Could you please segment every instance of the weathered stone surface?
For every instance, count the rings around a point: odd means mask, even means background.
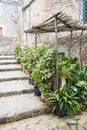
[[[53,115],[41,115],[36,117],[26,119],[24,120],[19,121],[5,125],[1,125],[0,127],[2,130],[6,130],[4,129],[8,130],[17,127],[15,128],[20,128],[17,130],[35,130],[33,129],[38,130],[69,130],[67,129],[66,128],[69,128],[65,126],[65,123],[62,122],[64,124],[62,125],[66,127],[64,128],[65,127],[58,129],[60,128],[58,128],[60,123],[61,123],[61,119],[57,119],[59,118]]]
[[[19,80],[17,81],[10,81],[0,82],[0,97],[4,96],[8,96],[20,94],[25,93],[29,93],[33,92],[34,86],[28,83],[28,80]]]
[[[0,35],[0,54],[2,55],[6,54],[10,55],[8,54],[13,54],[14,50],[15,42],[16,44],[19,38],[20,40],[20,34],[19,27],[20,29],[19,25],[20,27],[19,23],[20,19],[19,16],[20,18],[20,13],[19,8],[17,4],[6,4],[7,2],[4,3],[0,1],[0,27],[2,27],[2,35]],[[8,7],[8,8],[5,7],[9,6]]]
[[[15,41],[13,40],[14,38],[11,38],[2,36],[2,38],[0,35],[0,55],[10,55],[14,53],[13,49],[15,44],[17,40],[17,38],[15,38]]]
[[[10,71],[21,70],[22,69],[20,65],[16,64],[9,64],[5,65],[0,65],[0,71]]]
[[[58,126],[59,130],[70,130],[70,129],[68,125],[65,121],[61,120]]]
[[[59,118],[56,116],[49,114],[51,115],[45,114],[47,115],[41,115],[36,117],[25,119],[20,121],[12,122],[14,123],[4,124],[0,125],[0,129],[1,128],[0,130],[6,130],[12,129],[15,128],[19,130],[35,130],[33,129],[38,130],[86,130],[87,128],[87,124],[86,127],[81,126],[80,124],[76,125],[72,125],[71,123],[70,128],[66,122],[66,119],[70,119],[70,117],[66,117],[61,119],[62,118]],[[85,111],[81,116],[82,118],[84,115],[85,113],[86,115]],[[74,121],[74,116],[73,119]]]
[[[17,61],[12,59],[8,60],[0,60],[0,65],[4,65],[7,64],[5,65],[10,64],[17,64]]]
[[[24,12],[24,14],[25,18],[28,17],[31,19],[24,19],[24,30],[27,30],[33,26],[36,26],[40,24],[38,23],[41,23],[46,20],[50,17],[59,12],[60,11],[64,13],[69,16],[71,16],[73,20],[78,21],[78,23],[83,23],[83,4],[83,0],[43,0],[45,1],[38,0],[34,0],[30,5]],[[80,47],[79,45],[81,37],[81,31],[74,32],[73,30],[72,37],[72,41],[71,38],[71,34],[70,32],[66,32],[58,33],[58,45],[59,51],[57,51],[61,53],[61,52],[65,53],[65,55],[69,54],[69,49],[70,51],[70,55],[73,57],[77,57],[79,60],[80,62]],[[38,35],[37,39],[37,43],[40,44],[55,44],[55,34],[53,33],[46,33]],[[87,31],[84,31],[83,34],[84,36],[82,38],[81,53],[84,67],[85,66],[87,66],[87,35]],[[30,46],[35,44],[35,39],[34,35],[29,34],[28,36],[24,35],[24,39],[27,46],[28,43],[29,45]],[[25,0],[24,1],[25,6],[27,3],[27,1]],[[60,39],[61,37],[61,41]]]
[[[86,114],[82,116],[81,117],[79,121],[78,120],[79,126],[80,124],[83,128],[87,128],[87,111]]]
[[[68,117],[65,118],[65,122],[67,123],[70,128],[70,130],[83,130],[87,129],[87,112],[83,112],[78,115],[73,117],[72,118]]]
[[[5,72],[0,72],[0,82],[4,81],[15,80],[24,79],[28,79],[28,75],[24,74],[22,71],[18,70],[19,71],[5,71],[7,72],[3,71]]]
[[[86,130],[85,127],[83,127],[79,125],[78,126],[76,130],[78,129],[79,130]],[[86,126],[86,128],[87,128],[87,127]],[[73,130],[73,129],[72,128],[72,130]]]
[[[15,59],[15,56],[11,55],[7,56],[3,55],[1,57],[0,55],[0,60],[5,59],[9,59],[7,60],[11,59]]]
[[[76,125],[78,123],[73,119],[74,120],[70,119],[67,119],[66,122],[70,125]]]
[[[77,129],[76,125],[70,125],[69,128],[70,126],[70,130],[77,130]]]
[[[41,102],[39,98],[35,96],[33,95],[35,94],[23,94],[15,96],[7,97],[0,98],[0,123],[12,122],[13,121],[25,118],[31,117],[44,113],[44,112],[46,108],[46,107],[43,102]]]

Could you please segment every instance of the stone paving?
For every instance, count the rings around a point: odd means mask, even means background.
[[[0,130],[87,130],[87,112],[82,112],[81,114],[73,117],[72,118],[68,117],[60,118],[54,115],[48,114],[48,115],[46,114],[31,118],[26,119],[12,123],[11,123],[4,125],[0,125]]]
[[[60,118],[54,115],[45,113],[47,108],[46,107],[43,102],[41,102],[40,98],[35,96],[33,93],[33,86],[28,83],[27,76],[20,70],[18,70],[12,71],[12,69],[18,67],[14,65],[16,62],[16,60],[12,60],[15,58],[13,56],[9,58],[9,56],[5,57],[2,56],[0,61],[0,64],[3,60],[3,66],[10,69],[6,69],[1,72],[0,73],[0,130],[87,130],[87,112],[83,112],[79,115],[72,117],[72,118],[67,116],[63,118]],[[9,63],[10,66],[12,65],[12,68],[8,67],[7,67]],[[23,77],[25,78],[27,79],[23,79]],[[0,68],[3,69],[3,67]]]

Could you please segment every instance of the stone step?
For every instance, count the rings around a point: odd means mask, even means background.
[[[36,117],[26,119],[19,121],[14,122],[5,124],[1,124],[0,126],[0,130],[87,130],[87,112],[83,112],[80,114],[72,117],[68,117],[70,116],[60,118],[54,115],[50,114],[46,114],[40,115]]]
[[[5,96],[3,97],[7,96],[18,95],[24,93],[29,93],[33,92],[34,86],[28,83],[28,80],[19,80],[17,81],[10,81],[0,82],[0,97],[1,97]]]
[[[13,71],[18,70],[22,70],[21,66],[16,64],[10,64],[6,65],[0,65],[0,71]]]
[[[6,71],[0,72],[0,82],[6,81],[17,80],[21,80],[19,79],[23,80],[21,79],[25,80],[23,79],[28,79],[28,75],[27,75],[21,71],[19,70],[17,71]]]
[[[0,98],[0,124],[5,123],[12,122],[17,120],[24,119],[29,117],[33,117],[44,113],[46,109],[46,107],[43,102],[40,101],[39,97],[34,96],[34,94],[20,94],[22,95],[17,95],[9,97],[4,97]]]
[[[5,65],[10,64],[18,64],[16,59],[11,59],[9,60],[0,60],[0,65],[2,65],[7,64]]]
[[[15,56],[11,55],[7,56],[0,56],[0,60],[6,59],[7,60],[11,59],[15,59]]]
[[[42,114],[44,115],[40,115],[36,117],[26,119],[19,121],[14,122],[5,124],[1,124],[0,127],[1,129],[0,130],[77,130],[75,129],[70,129],[67,123],[66,124],[66,119],[62,118],[64,119],[58,118],[58,117],[51,114]],[[72,120],[70,120],[71,122],[72,124]],[[85,122],[86,124],[86,119]],[[84,130],[83,128],[82,130]]]

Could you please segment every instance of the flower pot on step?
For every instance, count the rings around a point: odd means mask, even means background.
[[[45,102],[44,100],[46,106],[49,107],[51,106],[50,101],[49,99],[45,98]]]
[[[60,117],[64,117],[66,114],[66,112],[62,110],[59,109],[61,108],[56,108],[55,111],[55,115],[59,116]]]
[[[35,88],[34,86],[34,94],[37,96],[41,96],[41,92],[39,90],[37,85]]]

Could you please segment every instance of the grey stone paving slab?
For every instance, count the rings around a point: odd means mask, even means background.
[[[17,71],[8,71],[0,72],[0,82],[5,81],[13,80],[24,79],[28,79],[28,75],[27,75],[21,71],[19,70]]]
[[[83,112],[79,115],[78,115],[71,117],[65,116],[67,117],[60,118],[56,116],[47,114],[40,115],[36,117],[25,119],[20,121],[12,122],[14,123],[4,124],[0,125],[0,130],[87,130],[87,112]],[[77,121],[77,124],[72,124],[72,121],[76,122]],[[76,120],[78,117],[79,116],[81,117],[78,120]],[[69,126],[68,124],[69,121]]]
[[[0,97],[4,96],[8,96],[20,94],[25,93],[29,93],[33,92],[34,86],[28,83],[28,80],[18,80],[16,81],[10,81],[0,82]]]
[[[3,59],[15,59],[15,56],[11,55],[7,56],[0,56],[0,60]]]
[[[20,94],[22,95],[17,95],[9,97],[4,97],[0,98],[0,124],[2,123],[11,122],[17,120],[26,118],[31,117],[44,113],[44,112],[46,108],[46,107],[43,102],[40,101],[39,97],[34,96],[34,94]]]
[[[66,123],[62,120],[64,119],[60,119],[57,117],[56,116],[47,114],[48,115],[44,114],[39,116],[31,118],[30,118],[23,120],[12,123],[10,123],[6,125],[2,125],[1,128],[2,130],[6,130],[4,129],[8,130],[12,130],[14,128],[20,130],[70,130]]]
[[[9,60],[0,60],[0,65],[7,64],[17,64],[17,60],[15,59],[11,59]]]
[[[6,71],[17,70],[21,70],[22,69],[20,65],[16,64],[8,64],[6,65],[0,65],[0,71]]]

